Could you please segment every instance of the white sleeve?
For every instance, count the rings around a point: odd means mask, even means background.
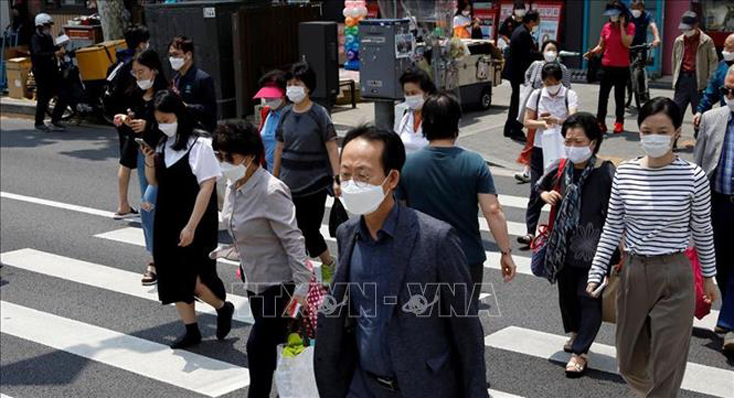
[[[568,100],[568,107],[571,108],[576,108],[578,111],[578,97],[577,93],[573,90],[569,89],[567,94]]]
[[[199,184],[207,180],[214,178],[219,178],[221,175],[221,170],[217,159],[212,148],[211,139],[207,138],[198,138],[191,149],[189,156],[189,161],[191,169],[196,177]]]
[[[540,94],[541,89],[535,89],[529,96],[526,105],[525,105],[527,109],[529,109],[533,111],[537,111],[536,106],[538,102],[538,97]]]

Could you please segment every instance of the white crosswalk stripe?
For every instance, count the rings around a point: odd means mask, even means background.
[[[247,369],[198,354],[179,350],[175,353],[166,346],[92,325],[2,301],[2,332],[136,373],[149,378],[214,397],[245,387],[249,384]],[[0,260],[5,265],[134,297],[157,301],[156,288],[140,287],[140,274],[31,249],[22,249],[0,254]],[[558,335],[512,326],[485,337],[485,344],[489,347],[565,363],[569,356],[560,350],[566,338]],[[718,396],[724,396],[733,389],[734,372],[689,362],[683,389]],[[2,192],[2,198],[16,200],[98,216],[111,217],[111,212],[20,195]],[[95,235],[97,238],[140,247],[145,245],[141,227],[124,227]],[[614,347],[595,343],[589,367],[608,373],[616,373],[617,369]],[[237,309],[235,320],[252,323],[247,298],[228,294],[228,299],[234,302]],[[520,274],[531,275],[529,252],[513,255]],[[719,312],[713,312],[702,320],[695,320],[694,326],[709,330],[714,328]],[[527,199],[502,195],[499,200],[507,207],[524,208]],[[484,268],[499,269],[500,253],[488,252]],[[495,390],[488,390],[492,398],[519,398],[523,397]],[[510,234],[524,234],[524,223],[509,223]],[[156,372],[146,368],[128,369],[139,362],[158,367]],[[335,243],[335,239],[329,237],[327,225],[321,225],[321,231],[328,242]],[[197,307],[204,312],[216,314],[209,306],[202,305]],[[220,260],[221,265],[236,266],[237,262]],[[480,217],[480,229],[487,231],[486,221]],[[194,370],[185,368],[185,362],[197,364]],[[51,333],[40,326],[63,332]],[[480,299],[488,298],[490,294],[482,293]],[[68,334],[63,330],[76,330]],[[13,320],[6,323],[6,316]]]
[[[0,300],[0,311],[2,318],[0,325],[1,332],[89,359],[152,379],[166,383],[211,397],[217,397],[245,387],[250,384],[247,369],[184,350],[171,350],[168,346],[125,334],[7,302]]]
[[[491,347],[563,363],[567,362],[570,358],[570,354],[563,352],[562,348],[568,337],[512,326],[485,337],[485,344]],[[688,362],[681,389],[687,390],[719,397],[730,397],[734,387],[734,372],[727,370]],[[609,373],[617,373],[616,349],[614,347],[594,342],[589,355],[589,368]]]
[[[122,270],[115,268],[31,249],[22,249],[0,254],[0,261],[6,265],[37,273],[111,291],[152,301],[158,302],[157,290],[155,286],[149,287],[141,286],[141,274]],[[249,323],[253,322],[247,298],[227,293],[227,300],[232,302],[236,309],[234,319],[243,322]],[[200,305],[196,308],[201,312],[216,315],[216,311],[207,305]]]

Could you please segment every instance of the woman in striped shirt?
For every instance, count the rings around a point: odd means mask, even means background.
[[[645,104],[638,115],[642,148],[647,156],[624,162],[618,168],[613,183],[606,221],[588,277],[587,293],[597,295],[596,289],[605,277],[611,257],[623,236],[627,258],[622,266],[617,301],[616,349],[620,373],[634,391],[644,397],[673,397],[677,395],[685,371],[691,335],[695,301],[691,266],[683,252],[687,248],[691,236],[698,251],[705,283],[706,300],[712,302],[716,296],[716,288],[713,281],[716,271],[710,211],[710,187],[705,174],[699,166],[680,159],[672,151],[672,143],[679,138],[683,115],[679,107],[669,98],[658,97]]]

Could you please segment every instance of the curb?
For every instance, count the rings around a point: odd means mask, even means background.
[[[4,114],[7,113],[26,115],[35,115],[35,103],[32,105],[28,105],[14,104],[8,103],[4,102],[0,102],[0,113]]]

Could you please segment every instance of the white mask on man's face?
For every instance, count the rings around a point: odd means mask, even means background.
[[[632,10],[631,12],[634,18],[638,18],[642,15],[642,11],[640,10]]]
[[[524,17],[526,13],[526,10],[524,9],[516,9],[518,10],[514,10],[514,15],[520,18]]]
[[[722,56],[725,61],[728,62],[734,61],[734,52],[730,52],[725,50],[722,51]]]
[[[726,104],[729,108],[731,112],[734,112],[734,98],[728,98],[728,96],[724,96],[724,100]]]
[[[359,186],[352,180],[345,181],[341,184],[342,198],[346,210],[355,215],[366,215],[375,212],[380,206],[386,197],[386,193],[383,189],[382,184],[387,181],[387,176],[381,185],[366,184],[366,186]]]
[[[178,71],[182,68],[185,63],[185,58],[183,57],[177,57],[171,56],[170,58],[169,56],[169,61],[173,70]]]

